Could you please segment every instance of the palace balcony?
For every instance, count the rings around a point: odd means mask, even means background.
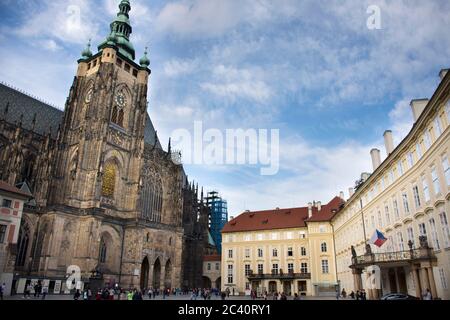
[[[279,273],[275,270],[272,270],[272,273],[267,274],[261,273],[254,273],[251,269],[247,277],[250,281],[269,280],[275,280],[273,279],[282,280],[304,280],[311,279],[311,274],[309,273],[296,273],[292,272],[284,273],[281,269]]]

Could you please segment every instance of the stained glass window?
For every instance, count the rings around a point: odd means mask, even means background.
[[[115,188],[116,172],[116,168],[114,164],[112,163],[107,163],[105,166],[104,171],[102,189],[102,194],[103,196],[112,198],[114,195]]]

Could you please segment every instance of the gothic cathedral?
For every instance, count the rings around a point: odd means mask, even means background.
[[[5,85],[0,85],[0,100],[4,107],[0,115],[0,179],[31,193],[34,197],[25,207],[17,246],[10,249],[9,267],[17,277],[63,280],[67,277],[68,267],[73,265],[81,267],[82,282],[89,283],[94,276],[106,285],[118,284],[123,287],[156,288],[177,288],[201,286],[202,258],[212,250],[208,244],[208,210],[196,186],[189,182],[182,166],[174,157],[170,147],[164,152],[147,111],[147,89],[151,72],[147,51],[137,64],[134,47],[130,41],[132,30],[129,20],[130,1],[121,0],[117,17],[110,25],[111,33],[98,47],[98,53],[92,54],[89,44],[78,61],[78,69],[68,96],[64,113]]]

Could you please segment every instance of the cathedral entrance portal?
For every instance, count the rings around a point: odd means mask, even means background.
[[[153,288],[156,289],[160,289],[161,283],[161,264],[159,258],[155,261],[155,262],[153,270]]]
[[[141,270],[140,285],[141,289],[146,289],[148,285],[149,275],[149,263],[147,257],[145,257],[142,263]]]

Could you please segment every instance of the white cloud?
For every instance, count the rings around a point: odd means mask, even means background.
[[[177,77],[181,75],[191,74],[194,71],[198,68],[198,61],[196,60],[188,60],[172,59],[164,64],[164,72],[166,76],[171,77]]]
[[[48,40],[44,40],[40,42],[41,46],[47,50],[52,51],[57,51],[62,49],[62,47],[56,43],[56,41],[50,39]]]
[[[214,68],[213,72],[216,82],[212,83],[201,83],[200,85],[202,89],[210,92],[221,97],[232,99],[240,98],[249,99],[259,103],[265,103],[272,95],[272,90],[263,79],[263,73],[255,67],[253,70],[245,69],[239,69],[231,67],[227,67],[223,65],[220,65]]]
[[[99,27],[94,18],[95,13],[92,9],[92,3],[87,0],[73,0],[69,3],[65,1],[47,1],[45,9],[39,8],[34,9],[25,20],[25,23],[16,30],[16,34],[23,37],[30,38],[43,37],[56,39],[60,41],[79,44],[86,43],[87,39],[96,36],[98,31]]]
[[[394,139],[395,146],[399,144],[406,136],[410,131],[414,123],[413,119],[412,110],[410,106],[410,100],[402,99],[396,103],[394,107],[389,114],[389,118],[392,124],[392,128]]]

